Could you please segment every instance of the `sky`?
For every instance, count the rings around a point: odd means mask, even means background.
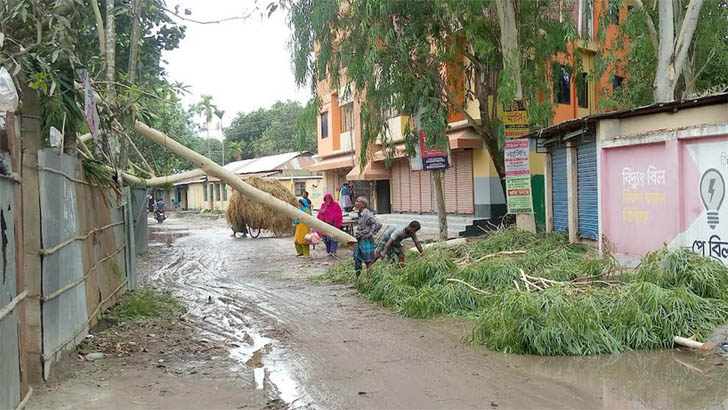
[[[170,81],[177,81],[188,85],[190,93],[181,97],[186,106],[198,102],[203,94],[211,95],[213,103],[225,111],[223,126],[228,126],[238,112],[247,112],[269,107],[278,100],[295,100],[304,104],[310,97],[309,87],[298,89],[295,83],[287,44],[291,32],[286,23],[286,12],[278,10],[270,18],[257,16],[244,20],[236,20],[215,24],[202,25],[190,22],[180,22],[186,26],[186,37],[182,40],[178,49],[165,53],[164,57]],[[191,15],[185,16],[200,21],[211,21],[247,14],[254,6],[253,0],[174,0],[166,2],[171,11],[178,4],[181,16],[185,8],[191,8]]]

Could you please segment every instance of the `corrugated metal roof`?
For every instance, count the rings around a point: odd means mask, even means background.
[[[296,159],[302,156],[311,154],[308,152],[304,151],[302,152],[293,152],[237,161],[229,163],[224,166],[225,169],[237,175],[264,174],[270,174],[276,171],[280,171],[285,164],[291,162],[285,169],[305,169],[303,162]],[[178,182],[173,185],[184,185],[192,183],[201,182],[208,178],[203,176]]]
[[[584,128],[600,120],[624,118],[662,112],[666,112],[671,111],[676,112],[682,109],[725,103],[728,103],[728,89],[726,92],[699,98],[662,103],[605,113],[594,114],[570,120],[565,121],[555,125],[535,131],[523,137],[533,139],[547,139],[568,132]]]
[[[227,164],[223,167],[235,174],[244,174],[257,173],[276,170],[286,163],[304,154],[303,152],[291,152],[287,153],[238,161]],[[300,169],[295,167],[292,169]]]

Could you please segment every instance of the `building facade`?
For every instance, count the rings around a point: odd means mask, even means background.
[[[296,196],[301,196],[304,191],[308,191],[314,208],[319,208],[323,198],[323,177],[319,172],[310,170],[317,163],[309,152],[293,152],[288,153],[233,162],[223,166],[229,171],[242,178],[253,176],[276,179],[289,189]],[[174,190],[170,191],[173,198],[178,200],[180,209],[216,211],[222,211],[226,210],[233,191],[232,187],[214,177],[205,176],[176,183]]]
[[[674,247],[684,247],[728,264],[728,209],[725,198],[728,185],[728,92],[698,99],[666,103],[603,114],[597,114],[559,124],[532,134],[530,138],[541,138],[546,150],[547,230],[568,232],[572,242],[587,241],[627,261],[637,260],[646,253],[658,249],[665,244]]]

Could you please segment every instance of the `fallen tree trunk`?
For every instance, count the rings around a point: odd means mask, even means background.
[[[430,249],[442,247],[445,248],[461,245],[466,243],[466,238],[455,238],[457,239],[452,239],[445,241],[435,242],[423,245],[423,249]],[[415,247],[407,249],[409,251],[417,251],[419,250]]]
[[[274,197],[270,194],[259,190],[249,185],[232,173],[206,157],[195,152],[179,143],[173,139],[137,120],[134,127],[136,132],[150,139],[154,142],[168,150],[200,166],[201,170],[205,173],[216,177],[223,181],[245,196],[272,209],[292,218],[297,219],[306,225],[331,237],[344,244],[357,242],[355,238],[340,230]]]
[[[160,186],[177,182],[197,177],[204,176],[205,172],[201,169],[196,169],[176,174],[145,179],[132,175],[122,171],[122,177],[127,183],[150,187]]]

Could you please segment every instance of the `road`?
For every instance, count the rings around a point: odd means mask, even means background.
[[[238,395],[265,393],[268,398],[275,397],[279,407],[340,409],[363,408],[391,409],[416,408],[621,408],[720,407],[728,404],[723,374],[714,372],[705,361],[687,352],[634,353],[600,358],[546,358],[506,355],[462,343],[471,326],[468,322],[446,318],[431,320],[408,319],[357,296],[356,291],[345,285],[316,285],[309,279],[334,263],[321,249],[314,250],[312,259],[296,258],[291,238],[232,239],[222,221],[170,218],[161,225],[151,224],[151,249],[140,265],[143,286],[170,291],[188,305],[196,336],[228,345],[228,359],[237,364],[216,366],[245,380]],[[155,408],[168,408],[177,405],[162,398],[153,400]],[[209,406],[233,406],[234,401],[207,402]],[[244,406],[271,407],[270,402],[253,401]],[[191,383],[204,394],[207,385]],[[54,403],[43,398],[37,408]]]

